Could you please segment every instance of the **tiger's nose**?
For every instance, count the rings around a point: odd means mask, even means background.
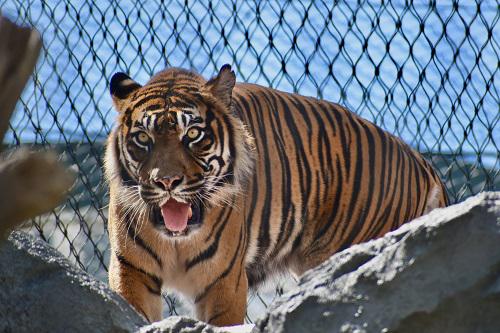
[[[183,176],[179,175],[175,175],[173,176],[156,177],[153,181],[156,185],[164,190],[172,190],[182,182]]]

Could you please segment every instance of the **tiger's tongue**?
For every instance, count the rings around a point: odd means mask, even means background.
[[[174,199],[170,198],[165,204],[160,207],[162,216],[167,229],[173,232],[182,231],[187,227],[189,204],[178,202]]]

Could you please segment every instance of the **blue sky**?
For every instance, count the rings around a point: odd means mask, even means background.
[[[37,67],[35,81],[29,84],[12,122],[15,132],[6,140],[26,142],[54,142],[100,140],[105,138],[115,118],[107,88],[109,78],[117,71],[125,71],[140,82],[146,82],[152,74],[168,66],[191,68],[206,76],[211,76],[225,63],[233,64],[238,80],[270,86],[278,89],[327,99],[339,103],[397,135],[421,151],[462,152],[483,152],[483,160],[488,164],[498,166],[499,124],[499,41],[488,36],[500,36],[499,15],[495,1],[482,1],[479,14],[473,1],[460,1],[455,9],[451,1],[440,1],[431,9],[425,1],[415,1],[412,7],[404,7],[404,1],[394,1],[382,7],[378,1],[363,1],[360,7],[353,1],[340,2],[334,6],[319,2],[280,1],[272,2],[246,1],[213,1],[213,7],[207,1],[171,2],[161,5],[151,1],[141,4],[131,1],[86,3],[82,1],[60,2],[52,1],[36,2],[8,0],[0,3],[3,14],[21,23],[34,25],[43,35],[45,49]]]

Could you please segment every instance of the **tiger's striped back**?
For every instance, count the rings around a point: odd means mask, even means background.
[[[330,255],[354,244],[378,237],[388,232],[436,207],[446,206],[447,202],[446,192],[437,174],[423,157],[397,138],[340,106],[329,102],[282,92],[250,84],[238,84],[233,92],[235,110],[248,126],[255,138],[257,150],[256,169],[247,195],[245,221],[248,226],[249,237],[254,240],[248,248],[247,259],[249,266],[251,284],[262,280],[269,269],[290,263],[299,274],[323,261]]]

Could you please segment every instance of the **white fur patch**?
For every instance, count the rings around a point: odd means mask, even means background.
[[[130,79],[126,79],[122,81],[121,80],[120,85],[123,87],[130,85],[137,84],[134,80]]]
[[[153,179],[157,178],[158,172],[159,172],[159,168],[153,168],[150,173],[150,179],[155,180]]]
[[[441,191],[439,186],[435,185],[431,190],[428,196],[427,201],[426,208],[424,212],[424,214],[426,214],[438,207],[439,203],[439,198],[438,198]]]

